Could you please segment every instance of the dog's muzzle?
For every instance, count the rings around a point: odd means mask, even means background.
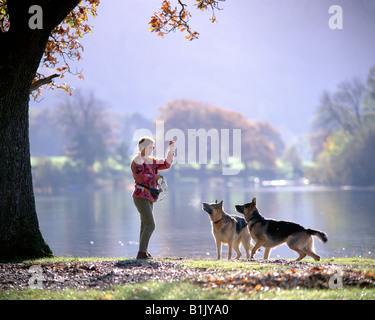
[[[212,210],[209,204],[205,203],[203,203],[203,210],[207,212],[208,214],[212,214]]]

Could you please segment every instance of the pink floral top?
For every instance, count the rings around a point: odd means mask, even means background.
[[[173,154],[168,154],[167,159],[158,159],[152,158],[153,163],[148,163],[139,155],[135,157],[131,164],[131,168],[135,182],[135,188],[132,195],[134,197],[146,199],[152,202],[156,201],[152,196],[149,190],[139,185],[153,188],[157,188],[157,181],[159,178],[158,170],[164,170],[170,168],[173,160]]]

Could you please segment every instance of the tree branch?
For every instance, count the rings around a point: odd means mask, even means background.
[[[44,6],[44,16],[49,17],[44,20],[47,26],[51,31],[59,24],[60,24],[69,13],[71,11],[79,4],[80,0],[75,0],[53,1],[43,0]]]
[[[39,87],[49,83],[55,78],[61,76],[58,74],[53,74],[53,75],[40,79],[31,84],[30,89],[30,93],[31,93],[35,90],[39,88]]]

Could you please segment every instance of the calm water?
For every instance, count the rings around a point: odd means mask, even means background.
[[[328,235],[329,240],[325,245],[315,238],[316,252],[323,257],[359,256],[375,258],[375,234],[374,230],[375,220],[375,190],[337,190],[311,187],[270,189],[251,189],[242,185],[231,184],[224,187],[220,184],[212,182],[204,185],[194,184],[185,184],[177,189],[170,186],[167,197],[154,205],[156,229],[150,241],[149,252],[156,257],[191,257],[216,258],[216,247],[211,231],[211,224],[207,214],[201,209],[202,203],[224,200],[224,208],[229,213],[235,214],[234,205],[250,201],[253,197],[257,197],[258,208],[263,215],[270,218],[294,221],[307,227],[325,231]],[[52,196],[36,196],[36,202],[40,226],[45,239],[56,255],[67,256],[135,257],[138,250],[140,214],[136,211],[130,191],[105,191]],[[270,258],[296,258],[298,254],[290,250],[285,244],[271,251]],[[227,248],[223,246],[223,256],[227,255]],[[262,258],[262,252],[255,257]]]

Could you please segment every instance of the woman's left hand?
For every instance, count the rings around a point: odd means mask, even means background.
[[[172,139],[169,144],[170,150],[172,152],[176,151],[175,150],[175,143]]]

